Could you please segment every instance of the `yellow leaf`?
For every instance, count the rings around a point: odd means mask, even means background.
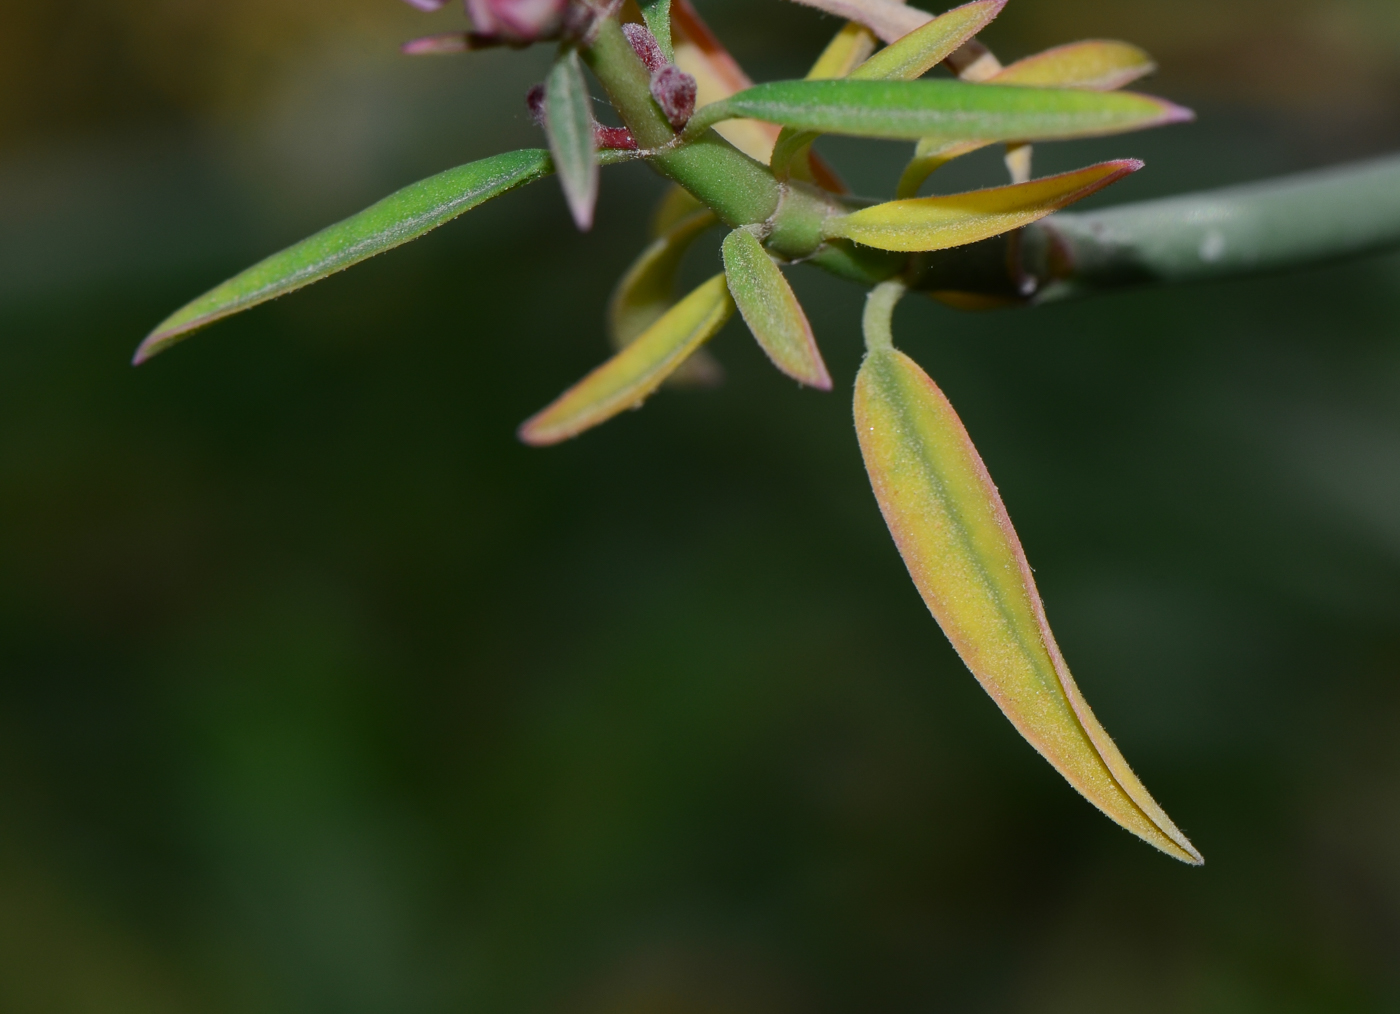
[[[808,80],[835,79],[844,77],[868,58],[874,50],[877,41],[874,35],[868,28],[855,22],[849,22],[836,34],[806,76]]]
[[[1054,48],[1018,61],[1006,67],[987,82],[991,84],[1085,89],[1099,91],[1115,90],[1155,71],[1156,65],[1145,51],[1128,43],[1104,40],[1088,40]]]
[[[1204,860],[1137,779],[1079,692],[1053,638],[1027,560],[996,488],[951,404],[918,364],[888,343],[888,313],[897,294],[888,284],[873,291],[867,314],[870,349],[857,377],[854,412],[863,458],[884,518],[922,598],[965,663],[1019,732],[1087,799],[1120,825],[1173,857],[1197,865]]]
[[[905,252],[930,251],[965,245],[1023,227],[1102,188],[1143,167],[1138,160],[1118,160],[1027,183],[944,196],[897,200],[826,220],[823,232],[828,239],[842,238],[880,249]]]
[[[698,287],[638,338],[522,425],[517,436],[528,445],[543,446],[567,440],[627,409],[637,407],[696,350],[723,326],[735,309],[722,273]]]

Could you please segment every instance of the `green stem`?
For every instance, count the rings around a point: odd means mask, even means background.
[[[1396,156],[1253,184],[1116,207],[1094,212],[1057,214],[1021,231],[1019,256],[1012,241],[1016,234],[933,254],[916,255],[913,286],[924,291],[970,294],[989,304],[1061,301],[1134,286],[1224,279],[1296,269],[1400,247],[1400,157]]]
[[[623,121],[643,149],[664,149],[647,160],[658,172],[681,185],[716,212],[725,223],[733,227],[767,222],[778,210],[783,189],[766,167],[745,155],[711,131],[686,146],[667,148],[676,135],[650,95],[650,75],[636,56],[616,20],[610,17],[600,24],[596,37],[584,54],[585,60],[603,85]]]

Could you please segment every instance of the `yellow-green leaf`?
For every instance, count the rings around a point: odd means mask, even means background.
[[[627,409],[637,407],[702,344],[714,335],[731,316],[735,307],[722,273],[697,288],[638,338],[522,425],[517,436],[528,445],[543,446],[567,440]]]
[[[987,82],[993,84],[1082,89],[1100,91],[1109,91],[1121,88],[1155,71],[1156,65],[1146,51],[1127,43],[1108,40],[1089,40],[1057,47],[1025,58],[1006,67]]]
[[[914,361],[882,340],[888,318],[874,326],[871,347],[857,377],[854,412],[861,450],[882,513],[921,596],[965,663],[1015,727],[1080,793],[1120,825],[1171,856],[1196,865],[1204,860],[1138,780],[1083,698],[1055,643],[1029,566],[999,494],[950,402]],[[884,294],[878,288],[871,298],[877,305]]]
[[[718,221],[713,212],[706,209],[695,212],[676,223],[664,234],[647,247],[618,283],[608,306],[608,336],[614,348],[620,349],[629,344],[665,314],[675,301],[676,280],[685,254],[696,238]]]
[[[697,212],[705,209],[705,205],[682,187],[672,183],[665,191],[654,209],[648,230],[650,238],[654,240],[666,234],[679,222]]]
[[[906,252],[939,250],[968,244],[1020,228],[1095,192],[1142,167],[1138,160],[1116,160],[1068,173],[1014,185],[944,196],[898,200],[827,219],[822,233],[829,239],[844,238],[879,249]]]
[[[723,244],[722,251],[729,289],[740,312],[753,335],[775,366],[800,383],[823,390],[831,390],[831,380],[816,344],[809,321],[782,273],[752,233],[742,228],[729,233]]]

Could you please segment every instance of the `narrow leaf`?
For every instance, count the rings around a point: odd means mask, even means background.
[[[944,60],[967,41],[976,35],[1000,13],[1007,0],[975,0],[934,18],[874,55],[849,75],[854,80],[915,80]]]
[[[845,79],[820,81],[785,81],[761,84],[697,111],[684,134],[693,138],[718,122],[737,117],[749,117],[801,129],[854,136],[913,140],[937,136],[950,140],[970,137],[988,141],[1035,141],[1101,136],[1189,120],[1191,112],[1159,98],[1125,92],[1103,94],[1072,90],[988,86],[948,80],[870,81]]]
[[[931,251],[965,245],[1023,227],[1097,191],[1143,167],[1138,160],[1116,160],[1072,172],[1019,184],[952,195],[892,201],[826,220],[823,231],[825,238],[842,238],[880,249],[895,251]]]
[[[876,37],[867,27],[856,22],[848,22],[835,36],[806,75],[807,80],[837,79],[846,77],[853,69],[865,61],[875,49]]]
[[[566,46],[554,62],[547,80],[545,128],[565,196],[576,224],[581,231],[588,231],[592,224],[599,183],[598,157],[590,97],[580,58],[576,47]]]
[[[752,233],[743,228],[732,231],[725,239],[722,250],[728,286],[740,313],[762,349],[780,370],[800,383],[823,390],[831,390],[831,380],[816,344],[810,324],[785,277]]]
[[[1090,40],[1057,47],[1023,59],[1005,68],[987,82],[994,84],[1082,89],[1100,91],[1116,90],[1155,71],[1157,66],[1146,52],[1128,43],[1103,40]]]
[[[402,189],[366,209],[262,261],[185,306],[163,321],[140,345],[133,362],[138,365],[204,326],[315,282],[369,258],[417,238],[485,202],[550,174],[553,170],[549,153],[541,149],[528,149],[494,156],[440,173]]]
[[[671,21],[671,0],[639,0],[639,5],[644,19],[668,61],[674,61]]]
[[[1055,643],[1027,561],[997,490],[954,409],[932,380],[907,355],[876,341],[859,371],[854,402],[855,421],[863,457],[880,509],[922,598],[967,666],[1014,726],[1081,794],[1117,823],[1167,854],[1197,866],[1204,860],[1138,780],[1083,698]]]
[[[517,434],[527,445],[546,446],[571,438],[629,408],[638,407],[691,354],[720,329],[735,309],[722,273],[707,281],[685,298],[642,335],[521,426]]]
[[[894,0],[795,0],[799,3],[867,26],[886,43],[892,43],[931,20],[931,15],[924,11],[906,6]]]
[[[633,341],[666,313],[674,303],[676,282],[684,255],[698,236],[717,222],[716,216],[708,209],[695,212],[675,224],[665,233],[648,246],[621,279],[610,300],[608,311],[608,334],[614,348],[621,349]]]

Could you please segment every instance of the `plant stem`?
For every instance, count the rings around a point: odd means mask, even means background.
[[[725,223],[733,227],[766,222],[777,212],[783,189],[767,168],[745,155],[711,131],[695,142],[648,157],[648,162],[661,174],[680,184],[717,213]],[[650,75],[631,48],[615,18],[608,18],[599,25],[596,37],[583,56],[600,81],[625,124],[643,149],[661,148],[673,141],[675,133],[650,95]]]
[[[1301,268],[1400,247],[1400,157],[1396,156],[1246,185],[1082,213],[1059,213],[1023,230],[1019,257],[1012,244],[1015,234],[935,254],[918,255],[914,284],[920,290],[973,295],[963,305],[1060,301],[1133,286],[1224,279]],[[1021,295],[1023,282],[1033,283],[1034,293],[1028,300]]]

